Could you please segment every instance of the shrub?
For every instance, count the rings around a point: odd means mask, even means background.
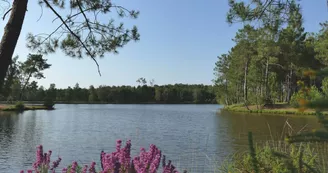
[[[293,145],[289,145],[278,147],[268,143],[267,143],[262,147],[257,147],[255,152],[256,164],[259,173],[266,173],[270,172],[277,173],[291,173],[295,170],[299,170],[300,164],[300,159],[301,157],[304,166],[302,166],[302,172],[306,173],[312,170],[320,168],[319,158],[310,147],[310,144],[300,144],[300,146]],[[254,161],[250,153],[242,153],[238,155],[234,155],[231,159],[227,161],[219,168],[219,172],[254,172]]]
[[[312,101],[322,98],[323,95],[320,92],[315,86],[312,86],[309,90],[307,96],[304,98],[304,93],[301,91],[299,91],[295,93],[292,95],[290,104],[294,107],[299,107],[299,100],[301,100],[303,98],[307,100],[310,101]]]
[[[325,96],[328,97],[328,77],[325,77],[322,82],[322,87],[321,88]]]
[[[44,106],[48,109],[53,109],[54,103],[55,102],[51,99],[46,99],[43,104],[43,106]]]
[[[16,102],[15,107],[15,109],[19,111],[23,111],[25,108],[25,106],[23,102]]]

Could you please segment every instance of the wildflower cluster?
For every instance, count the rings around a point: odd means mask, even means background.
[[[150,148],[148,152],[143,148],[141,148],[140,155],[134,158],[133,161],[134,167],[137,172],[144,172],[155,173],[158,168],[160,164],[161,158],[161,151],[154,145],[150,145]]]
[[[125,147],[121,148],[122,141],[120,140],[118,140],[116,146],[116,151],[112,153],[106,153],[102,151],[101,154],[101,165],[104,172],[127,172],[130,168],[131,159],[130,155],[131,147],[131,141],[127,141]]]
[[[101,170],[96,172],[96,163],[92,162],[90,166],[89,165],[79,166],[75,160],[69,167],[62,169],[62,173],[131,173],[155,173],[158,171],[162,156],[161,152],[155,145],[151,144],[149,150],[147,151],[143,148],[141,148],[140,154],[132,159],[131,156],[131,142],[129,139],[126,143],[124,147],[122,147],[122,141],[118,140],[116,143],[116,151],[111,153],[106,153],[102,151],[100,156]],[[61,158],[59,158],[50,165],[51,150],[47,153],[43,153],[43,149],[42,145],[37,147],[36,157],[36,161],[33,165],[34,170],[28,170],[27,173],[46,173],[50,172],[55,173],[55,171],[61,161]],[[163,156],[163,173],[178,173],[175,168],[170,161],[166,165],[165,160],[165,156]],[[20,173],[24,173],[23,169]]]

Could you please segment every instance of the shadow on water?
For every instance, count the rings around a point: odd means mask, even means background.
[[[314,116],[291,116],[271,115],[259,114],[239,113],[223,111],[219,111],[216,116],[219,116],[218,121],[219,126],[226,126],[226,132],[230,139],[232,150],[230,154],[238,153],[239,152],[248,151],[248,135],[247,137],[249,131],[253,132],[254,142],[258,145],[262,145],[268,141],[283,141],[288,133],[293,133],[311,131],[311,130],[321,128],[321,124],[319,124],[317,118]],[[219,139],[218,144],[223,142]]]
[[[35,159],[35,148],[40,142],[40,138],[42,131],[37,123],[36,116],[36,111],[26,111],[21,113],[15,112],[0,112],[0,165],[4,166],[3,170],[4,169],[13,170],[12,164],[9,163],[15,162],[15,164],[24,166],[25,167],[30,166]]]
[[[19,117],[18,113],[12,112],[0,112],[0,149],[1,147],[0,154],[0,164],[2,165],[6,165],[6,164],[10,159],[11,157],[10,148],[13,143],[14,137],[17,132],[17,128],[15,126],[16,122],[19,121]],[[10,168],[10,165],[7,165],[6,168]]]

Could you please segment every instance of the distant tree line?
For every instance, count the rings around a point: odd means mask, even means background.
[[[36,82],[34,81],[28,85],[26,90],[23,95],[22,100],[25,101],[42,101],[49,98],[58,103],[104,103],[123,104],[146,103],[154,103],[169,104],[184,103],[207,104],[217,103],[216,102],[215,90],[213,86],[205,85],[186,85],[182,84],[155,86],[140,85],[136,87],[132,86],[100,86],[96,88],[92,85],[88,88],[81,88],[78,83],[73,87],[69,87],[65,89],[57,89],[53,83],[47,89],[42,86],[38,87]],[[5,101],[12,101],[19,100],[20,96],[20,90],[22,89],[22,85],[15,84],[8,98],[1,98]]]
[[[42,86],[38,86],[37,80],[45,77],[42,72],[52,66],[43,57],[42,55],[34,54],[30,54],[24,62],[18,61],[18,56],[13,59],[6,76],[4,83],[3,91],[0,95],[0,100],[8,102],[23,101],[42,101],[49,100],[62,103],[116,103],[121,104],[144,103],[161,103],[165,104],[184,103],[196,103],[194,104],[216,103],[215,88],[214,86],[204,85],[185,85],[183,84],[167,85],[160,86],[155,84],[154,80],[147,81],[144,77],[137,80],[138,86],[100,86],[96,88],[92,85],[88,88],[81,88],[78,83],[73,87],[69,87],[65,89],[56,88],[56,84],[51,84],[47,89]]]

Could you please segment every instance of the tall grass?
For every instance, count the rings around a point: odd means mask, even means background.
[[[328,172],[328,164],[326,161],[328,157],[328,143],[316,142],[310,142],[290,143],[285,140],[285,136],[292,136],[303,133],[305,126],[298,131],[295,131],[291,126],[286,119],[280,139],[274,139],[271,133],[271,129],[269,125],[268,126],[271,138],[263,143],[254,143],[253,136],[251,132],[248,134],[249,150],[247,151],[234,153],[218,166],[218,172],[221,173],[284,173],[324,173]]]

